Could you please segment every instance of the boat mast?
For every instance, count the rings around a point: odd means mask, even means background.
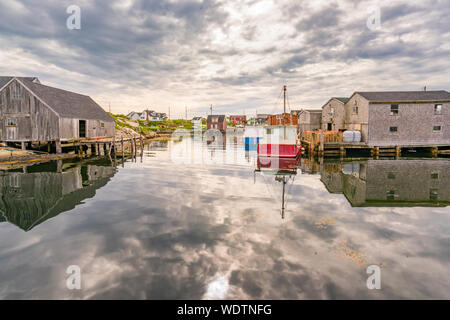
[[[284,98],[284,110],[282,118],[283,119],[284,133],[284,139],[286,140],[286,109],[286,95],[287,87],[285,84],[283,88]]]

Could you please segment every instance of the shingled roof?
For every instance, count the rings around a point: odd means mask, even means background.
[[[42,84],[33,82],[33,78],[16,78],[19,80],[30,90],[62,117],[68,118],[87,119],[99,120],[107,122],[114,122],[114,119],[107,113],[94,101],[88,96],[83,95],[43,85]]]
[[[397,91],[375,92],[355,92],[355,94],[359,94],[371,102],[394,102],[417,101],[443,101],[450,100],[450,93],[446,91],[442,90],[440,91]]]

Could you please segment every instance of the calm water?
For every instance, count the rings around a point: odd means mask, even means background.
[[[450,162],[446,160],[374,160],[342,163],[328,160],[318,164],[303,158],[298,164],[281,163],[281,172],[268,169],[268,161],[258,161],[254,151],[245,151],[242,135],[228,134],[223,141],[217,140],[208,145],[197,139],[186,138],[168,142],[156,142],[146,147],[143,157],[114,167],[109,160],[52,163],[0,172],[0,298],[91,299],[333,299],[450,298],[450,206]],[[66,270],[71,264],[81,267],[82,289],[71,291],[66,288]],[[370,291],[366,286],[368,265],[381,266],[382,289]]]

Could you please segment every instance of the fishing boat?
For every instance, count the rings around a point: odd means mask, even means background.
[[[286,125],[287,122],[292,123],[288,118],[288,122],[284,117],[286,117],[286,86],[283,87],[284,97],[284,110],[282,122],[282,125],[273,125],[265,127],[265,130],[262,138],[259,142],[257,148],[258,156],[265,157],[293,158],[297,158],[301,153],[302,148],[298,138],[297,127],[290,125]]]

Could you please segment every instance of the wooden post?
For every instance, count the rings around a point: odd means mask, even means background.
[[[320,140],[319,155],[323,155],[324,153],[324,133],[323,130],[320,134]]]
[[[99,144],[99,152],[100,150],[99,154],[100,156],[104,156],[105,154],[105,150],[103,142],[102,144]]]
[[[22,141],[21,144],[21,148],[22,150],[26,150],[26,146],[25,142]]]
[[[396,158],[400,157],[401,155],[401,147],[396,146],[398,147],[395,148],[396,152]]]
[[[100,154],[100,147],[99,143],[96,143],[95,146],[95,152],[98,157]]]
[[[431,149],[432,157],[435,158],[438,156],[438,148],[437,146],[433,146]]]
[[[56,140],[56,152],[57,154],[61,154],[62,152],[62,148],[60,140]]]
[[[63,162],[60,158],[58,161],[57,159],[57,171],[58,173],[62,173],[62,168]]]

